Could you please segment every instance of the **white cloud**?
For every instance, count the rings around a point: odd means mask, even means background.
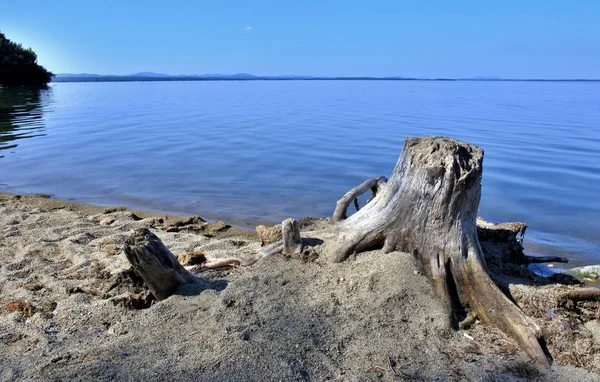
[[[252,31],[253,28],[250,26],[248,26],[244,28],[244,32],[245,31],[247,32]]]

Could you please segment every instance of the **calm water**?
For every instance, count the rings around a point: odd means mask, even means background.
[[[574,265],[600,262],[600,83],[452,82],[384,82],[380,81],[316,82],[249,82],[62,83],[41,91],[0,89],[0,191],[48,193],[56,197],[106,205],[114,204],[242,222],[278,222],[288,217],[329,216],[338,197],[370,176],[391,174],[406,136],[445,135],[473,143],[485,149],[483,191],[479,214],[491,221],[527,221],[531,227],[526,238],[528,253],[566,255]]]

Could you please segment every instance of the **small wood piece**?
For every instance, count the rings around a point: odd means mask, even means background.
[[[388,365],[390,370],[395,377],[397,374],[396,370],[394,366],[395,362],[394,363],[391,357],[392,356],[388,356]]]
[[[289,218],[282,222],[283,251],[284,255],[290,256],[301,253],[303,246],[301,238],[297,221],[293,218]]]
[[[174,294],[184,284],[197,281],[197,279],[191,274],[178,262],[176,258],[157,236],[148,229],[145,228],[136,230],[127,240],[124,251],[133,268],[143,279],[157,299],[163,300]]]
[[[370,190],[373,194],[370,200],[376,195],[379,190],[388,180],[383,176],[376,176],[378,177],[373,177],[347,192],[342,198],[337,201],[335,210],[332,217],[332,221],[336,222],[347,218],[347,210],[350,204],[354,201],[361,195]],[[355,206],[358,212],[358,202],[356,202]]]
[[[591,287],[592,288],[583,288],[571,290],[565,293],[558,297],[559,304],[563,304],[569,301],[577,302],[578,301],[600,301],[600,289]]]
[[[477,217],[476,222],[478,227],[481,228],[487,229],[493,232],[497,235],[501,235],[503,231],[511,234],[521,243],[523,242],[525,233],[528,227],[526,223],[522,222],[513,222],[493,223],[485,221],[482,217]],[[501,241],[505,237],[500,237]]]
[[[202,266],[202,268],[209,269],[215,269],[239,266],[249,266],[254,264],[261,259],[265,257],[275,255],[283,252],[284,247],[282,240],[261,248],[259,252],[250,257],[244,258],[229,257],[229,258],[207,258],[206,262]]]

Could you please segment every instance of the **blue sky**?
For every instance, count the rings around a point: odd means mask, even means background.
[[[403,1],[399,0],[263,1],[170,1],[20,0],[1,0],[0,5],[0,29],[10,38],[36,50],[40,63],[56,73],[74,73],[125,74],[147,71],[177,74],[226,73],[246,72],[261,75],[297,74],[333,76],[379,76],[444,77],[498,76],[516,78],[600,78],[600,0],[443,1],[439,0]]]

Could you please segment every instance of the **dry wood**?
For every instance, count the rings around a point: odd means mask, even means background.
[[[303,245],[297,221],[291,218],[286,220],[281,224],[281,229],[283,240],[271,244],[260,249],[260,251],[253,255],[245,258],[232,257],[224,258],[207,258],[207,260],[202,266],[207,269],[214,269],[239,266],[249,266],[254,264],[261,259],[265,257],[281,253],[290,256],[302,253],[303,249]]]
[[[589,288],[584,288],[574,289],[567,292],[559,296],[558,302],[562,304],[568,301],[574,301],[572,302],[583,301],[600,301],[600,289],[591,287]]]
[[[282,226],[283,248],[283,253],[288,256],[299,254],[302,252],[303,246],[297,221],[291,218],[283,221]]]
[[[203,268],[210,269],[215,269],[232,267],[239,266],[249,266],[254,264],[261,259],[265,257],[281,253],[283,252],[283,245],[282,241],[280,241],[264,247],[254,255],[244,258],[231,257],[227,258],[207,258],[207,262],[202,265]]]
[[[127,240],[124,249],[126,256],[133,268],[143,279],[157,299],[162,300],[172,295],[185,284],[197,281],[195,277],[182,267],[176,258],[157,236],[149,230],[144,228],[136,230]]]
[[[387,179],[381,175],[377,177],[373,177],[347,192],[342,198],[337,201],[336,207],[332,217],[332,221],[336,222],[347,218],[347,210],[350,204],[354,201],[357,212],[359,207],[357,198],[361,195],[370,190],[372,194],[372,198],[369,201],[376,195],[380,188],[386,183]]]
[[[523,222],[513,222],[493,223],[485,221],[482,217],[477,217],[477,225],[481,228],[483,228],[491,230],[497,234],[500,234],[503,230],[513,235],[522,243],[524,238],[525,233],[527,228],[527,224]]]
[[[465,329],[472,325],[477,319],[478,318],[476,312],[472,312],[458,324],[459,329]]]

